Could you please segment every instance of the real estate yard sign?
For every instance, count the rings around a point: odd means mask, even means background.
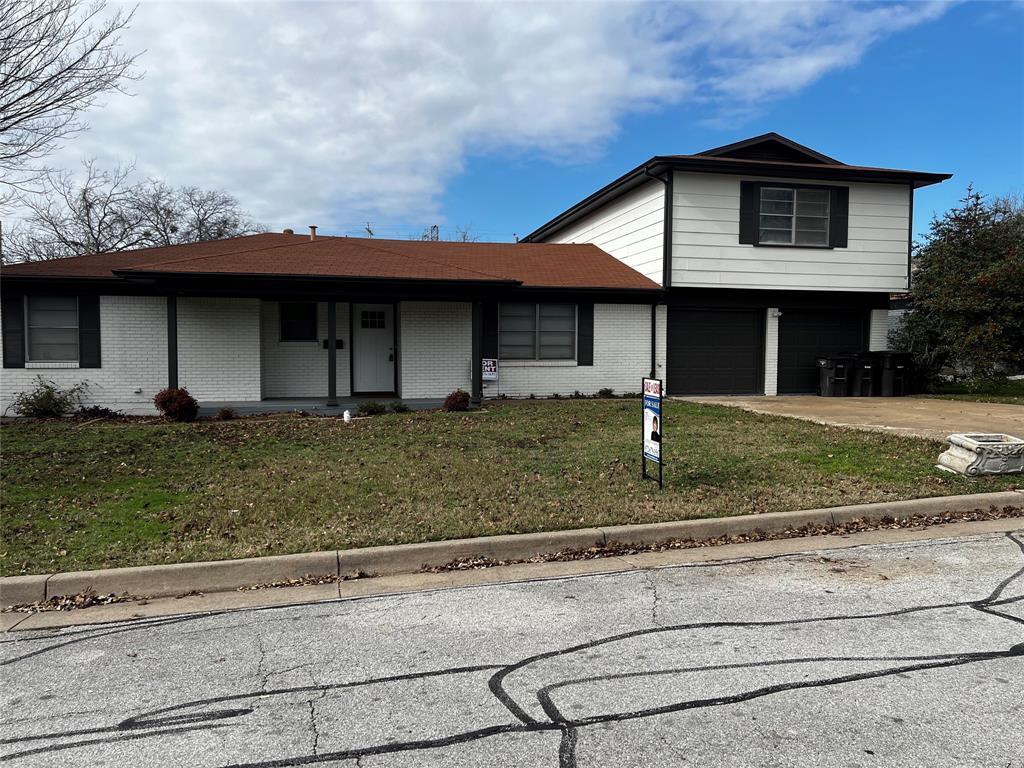
[[[642,381],[642,478],[658,479],[659,487],[663,488],[663,465],[661,453],[663,429],[662,416],[662,380],[645,378]],[[658,464],[658,473],[657,478],[648,474],[647,465],[648,461],[652,461]]]
[[[482,358],[482,381],[498,381],[498,360],[494,359]]]

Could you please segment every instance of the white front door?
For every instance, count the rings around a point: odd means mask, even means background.
[[[355,392],[373,393],[389,393],[395,391],[395,337],[393,304],[354,304],[353,309],[353,388]]]

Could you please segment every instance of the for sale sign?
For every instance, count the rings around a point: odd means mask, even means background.
[[[662,456],[663,434],[662,405],[662,380],[643,378],[642,383],[642,473],[644,478],[657,479],[661,487],[663,481]],[[658,464],[658,477],[655,478],[647,473],[647,461],[652,461]]]

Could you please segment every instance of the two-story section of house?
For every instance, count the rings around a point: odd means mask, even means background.
[[[666,289],[652,331],[667,353],[657,364],[670,395],[814,393],[818,378],[816,359],[823,355],[886,349],[890,293],[908,291],[914,190],[951,178],[946,174],[847,165],[773,132],[692,155],[655,156],[526,236],[528,242],[593,243]]]

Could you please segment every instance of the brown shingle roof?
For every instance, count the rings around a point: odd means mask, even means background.
[[[4,268],[4,275],[43,277],[109,277],[162,274],[189,275],[243,275],[462,281],[515,282],[527,287],[602,288],[619,289],[658,289],[658,285],[593,245],[429,242],[317,236],[315,241],[304,235],[263,234],[217,241],[11,265]]]

